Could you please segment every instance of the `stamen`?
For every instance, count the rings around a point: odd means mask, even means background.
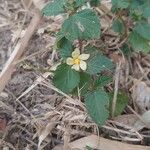
[[[78,59],[74,59],[74,64],[78,64],[79,65],[80,63],[80,59],[76,58]]]

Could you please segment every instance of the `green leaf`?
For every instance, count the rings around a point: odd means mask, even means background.
[[[86,146],[85,150],[94,150],[92,147],[88,146]]]
[[[127,8],[128,7],[130,3],[129,4],[129,0],[112,0],[112,5],[118,8],[123,9]]]
[[[140,9],[141,7],[144,3],[144,1],[142,0],[131,0],[130,3],[130,9]]]
[[[92,75],[95,74],[99,73],[106,70],[110,70],[109,71],[113,69],[115,66],[110,59],[102,55],[98,54],[97,55],[91,58],[87,61],[87,69],[86,71],[87,73]]]
[[[100,76],[97,80],[96,78],[94,85],[97,89],[98,88],[105,86],[111,82],[112,82],[112,77],[108,76],[105,76],[104,75]]]
[[[99,38],[100,36],[100,24],[98,16],[91,10],[89,9],[85,9],[75,14],[67,19],[62,26],[62,31],[65,36],[68,40],[73,41],[77,39],[88,39]]]
[[[93,120],[94,121],[100,126],[102,126],[105,122],[107,119],[109,115],[109,113],[107,109],[109,104],[109,98],[106,92],[105,92],[101,90],[96,90],[98,91],[93,91],[87,94],[85,98],[85,104],[88,112]]]
[[[78,92],[78,88],[76,88],[72,91],[71,95],[72,94],[76,96],[78,96],[79,92],[81,96],[85,96],[85,93],[86,95],[89,91],[91,85],[91,81],[92,77],[88,74],[84,73],[86,72],[81,72],[79,73],[80,75],[80,82],[78,86],[79,87],[79,91]]]
[[[149,18],[150,16],[150,4],[148,5],[144,8],[142,13],[145,18]]]
[[[123,33],[125,30],[124,24],[123,24],[122,20],[118,19],[116,20],[114,20],[112,27],[113,30],[118,33]]]
[[[82,72],[80,74],[80,85],[79,83],[80,93],[81,95],[85,95],[89,90],[90,87],[91,77],[89,74]]]
[[[89,56],[91,57],[95,57],[93,56],[97,55],[101,54],[102,56],[102,52],[95,47],[91,45],[89,45],[85,47],[84,52],[91,55]]]
[[[79,7],[84,5],[85,4],[87,3],[85,2],[90,2],[90,5],[94,7],[96,7],[101,4],[100,3],[101,0],[75,0],[75,7]]]
[[[143,23],[138,23],[135,27],[135,29],[134,29],[139,35],[148,40],[150,40],[150,24],[142,22]]]
[[[79,7],[83,5],[90,0],[75,0],[75,7]]]
[[[148,1],[142,6],[141,7],[143,16],[146,18],[150,17],[150,1]]]
[[[136,52],[137,51],[141,51],[146,52],[144,53],[150,52],[150,46],[147,40],[140,36],[137,32],[134,31],[130,33],[129,37],[128,41],[129,39],[129,42]]]
[[[69,65],[65,64],[61,64],[57,69],[55,72],[53,80],[55,86],[64,92],[67,93],[71,92],[73,89],[79,85],[80,78],[79,73],[72,69],[71,68]]]
[[[101,0],[91,0],[90,3],[90,4],[92,7],[96,7],[100,5]]]
[[[134,23],[134,20],[136,22],[141,20],[142,18],[142,14],[141,10],[137,8],[136,10],[131,10],[130,12],[130,16]]]
[[[65,59],[68,57],[70,57],[72,52],[74,49],[72,42],[71,42],[64,37],[62,39],[57,42],[57,46],[60,52],[60,56]]]
[[[64,6],[66,2],[66,0],[53,0],[53,1],[49,3],[44,7],[42,11],[45,16],[54,16],[65,12]]]
[[[119,91],[117,97],[116,107],[115,112],[115,116],[121,115],[127,105],[128,101],[128,97],[126,93],[122,91]],[[112,105],[113,95],[113,94],[110,94],[110,98],[111,96],[110,101],[110,109]]]
[[[125,56],[132,56],[132,53],[133,49],[131,48],[132,47],[126,44],[124,44],[120,49],[123,53]]]

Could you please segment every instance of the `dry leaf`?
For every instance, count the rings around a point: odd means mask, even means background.
[[[10,150],[10,148],[8,146],[4,146],[2,150]]]
[[[0,131],[4,131],[6,128],[7,124],[7,120],[5,114],[1,113],[3,114],[0,114]]]
[[[127,115],[122,115],[115,118],[114,119],[115,121],[120,123],[124,125],[126,125],[130,127],[133,127],[135,123],[138,118],[135,114],[129,114]]]
[[[75,141],[71,143],[70,142],[70,146],[71,150],[85,150],[87,145],[88,146],[92,148],[92,149],[105,150],[150,150],[150,147],[146,146],[133,145],[129,144],[123,143],[116,141],[109,140],[101,137],[99,137],[95,135],[90,135],[92,136],[85,137]],[[57,146],[52,150],[63,150],[63,146],[61,145]]]
[[[147,86],[144,82],[137,80],[135,80],[134,83],[132,97],[133,95],[133,99],[136,105],[137,105],[141,112],[145,112],[145,111],[150,109],[150,87]]]
[[[137,132],[138,131],[144,128],[145,127],[149,128],[150,130],[150,110],[148,111],[147,111],[141,116],[141,120],[137,120],[135,124],[134,123],[134,128]]]
[[[45,30],[45,28],[39,28],[37,32],[39,35],[43,34]]]
[[[42,142],[43,142],[44,139],[48,136],[55,125],[55,123],[53,122],[51,122],[47,124],[46,127],[40,127],[37,132],[38,132],[39,139],[38,146],[38,150],[40,150],[41,146],[40,148]]]
[[[39,139],[38,146],[38,150],[42,149],[41,148],[41,144],[43,141],[43,139],[44,141],[46,137],[50,134],[52,129],[53,129],[56,124],[56,123],[59,118],[59,116],[53,116],[55,117],[51,118],[51,120],[47,125],[43,127],[44,126],[39,124],[37,127],[37,132]]]
[[[1,92],[0,95],[0,97],[4,98],[8,98],[8,93],[4,92]]]
[[[127,144],[115,141],[110,140],[100,137],[99,137],[95,135],[90,135],[92,136],[85,137],[75,141],[71,143],[70,144],[71,150],[78,149],[83,150],[87,147],[85,146],[89,146],[89,147],[101,150],[150,150],[150,147],[148,146],[143,146],[135,145]]]

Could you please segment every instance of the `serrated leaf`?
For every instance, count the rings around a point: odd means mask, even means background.
[[[57,70],[55,72],[53,80],[55,86],[64,92],[67,93],[71,92],[73,89],[79,85],[80,78],[79,73],[72,69],[71,68],[69,65],[65,64],[60,64],[62,65],[58,66]]]
[[[100,5],[101,0],[91,0],[90,3],[91,6],[96,7]]]
[[[130,11],[130,15],[133,21],[137,22],[138,21],[142,19],[142,14],[141,10],[137,8],[138,9],[132,10]]]
[[[95,47],[91,45],[89,45],[85,47],[84,51],[85,53],[90,54],[90,56],[91,58],[96,55],[102,54],[102,52]]]
[[[62,39],[57,42],[57,46],[59,50],[60,54],[61,57],[65,59],[65,58],[70,57],[72,52],[74,48],[72,42],[71,42],[64,37]]]
[[[150,1],[148,1],[142,6],[141,7],[143,16],[146,18],[150,17]]]
[[[141,36],[146,39],[149,40],[150,40],[150,24],[146,23],[142,22],[144,23],[139,23],[136,25],[134,30]]]
[[[117,19],[115,20],[114,21],[112,27],[113,30],[118,33],[122,33],[126,30],[125,29],[124,25],[122,21],[123,20]]]
[[[128,7],[130,3],[129,4],[129,0],[112,0],[112,2],[113,6],[118,7],[116,8],[124,9]]]
[[[82,72],[78,73],[80,74],[80,82],[77,89],[76,87],[72,92],[72,94],[77,96],[79,93],[81,96],[85,96],[85,94],[87,94],[89,90],[91,82],[91,76],[90,75],[85,73],[86,72]]]
[[[101,76],[97,79],[95,80],[94,87],[97,87],[95,88],[99,87],[98,88],[101,87],[105,86],[111,82],[112,82],[112,77],[109,76],[105,76],[103,75]]]
[[[110,59],[102,55],[98,54],[97,55],[91,58],[87,61],[87,68],[86,72],[89,74],[96,74],[106,70],[110,70],[109,71],[113,69],[115,66]]]
[[[146,52],[150,52],[150,46],[147,40],[140,36],[137,32],[134,31],[130,33],[129,37],[129,41],[131,45],[134,49],[134,50],[138,51],[142,51],[148,53]]]
[[[77,39],[88,39],[99,38],[100,36],[100,24],[98,16],[91,10],[90,9],[86,9],[84,10],[83,10],[70,17],[66,20],[62,26],[62,31],[64,35],[68,40],[73,41]]]
[[[127,105],[128,101],[128,97],[126,93],[122,91],[119,91],[117,97],[116,107],[115,111],[114,115],[115,113],[115,116],[121,115],[121,114],[124,110]],[[110,106],[111,108],[113,98],[113,94],[110,94],[111,98],[110,99]]]
[[[75,7],[79,7],[83,5],[90,0],[75,0]]]
[[[66,0],[53,0],[53,1],[49,3],[44,7],[42,11],[45,17],[46,16],[54,16],[65,12],[64,6],[66,2]]]
[[[139,9],[144,3],[144,1],[142,0],[133,0],[131,1],[130,2],[130,9]]]
[[[106,92],[105,92],[101,90],[96,90],[98,91],[92,91],[92,92],[87,94],[85,98],[85,104],[88,112],[93,120],[94,121],[100,126],[102,126],[105,122],[107,119],[109,115],[109,113],[107,109],[109,104],[109,98]]]
[[[90,87],[91,77],[90,75],[83,72],[81,72],[80,75],[80,85],[79,83],[80,93],[81,95],[85,95],[88,91]]]

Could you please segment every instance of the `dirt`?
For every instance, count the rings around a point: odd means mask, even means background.
[[[21,150],[23,150],[28,144],[32,145],[30,149],[37,149],[36,143],[35,145],[27,141],[27,139],[32,141],[32,137],[35,131],[34,126],[30,126],[30,119],[32,118],[30,114],[31,112],[35,116],[42,117],[47,111],[40,105],[44,105],[47,101],[50,105],[49,97],[55,93],[51,90],[42,86],[37,86],[17,102],[16,99],[26,90],[33,85],[35,81],[43,72],[44,68],[48,68],[47,59],[50,58],[51,52],[44,52],[32,57],[32,58],[26,60],[18,63],[17,68],[14,72],[11,79],[3,92],[7,95],[3,96],[0,96],[0,100],[3,104],[7,105],[8,109],[4,107],[0,107],[0,116],[3,116],[3,122],[7,122],[8,130],[4,135],[5,129],[5,123],[2,127],[2,129],[0,132],[0,137],[2,136],[5,140],[6,143],[3,143],[1,146],[7,145],[8,142],[11,146],[11,147],[15,147]],[[12,35],[11,37],[12,32],[9,30],[5,30],[4,32],[0,32],[0,67],[0,71],[3,68],[11,53],[12,49]],[[27,48],[26,54],[24,54],[23,58],[28,56],[43,49],[44,50],[46,45],[49,43],[49,40],[45,40],[42,36],[35,33],[32,38]],[[37,139],[34,140],[37,144]],[[54,105],[52,100],[51,104]],[[26,123],[28,119],[29,123]],[[21,104],[24,106],[23,108]],[[28,110],[27,112],[25,108]],[[16,146],[16,142],[18,146]]]
[[[49,108],[45,106],[48,104],[52,106],[54,105],[54,100],[50,99],[54,93],[53,91],[48,88],[38,85],[34,89],[29,91],[30,92],[17,101],[16,100],[20,95],[33,85],[36,79],[46,71],[49,66],[47,63],[47,59],[51,58],[51,49],[50,51],[46,51],[35,55],[28,59],[26,59],[18,63],[16,69],[13,74],[11,79],[8,84],[4,90],[2,95],[0,95],[0,138],[4,139],[0,143],[0,149],[8,146],[12,149],[17,149],[22,150],[26,148],[24,147],[29,147],[29,149],[37,149],[37,145],[38,141],[37,138],[32,139],[35,132],[35,128],[33,120],[32,115],[37,118],[43,117],[45,113],[47,113]],[[21,24],[23,23],[24,17],[22,12],[19,12],[22,6],[19,0],[14,0],[12,1],[2,1],[0,4],[2,6],[2,10],[5,14],[5,11],[8,12],[9,17],[6,19],[14,20],[9,25],[2,28],[0,28],[0,71],[2,70],[11,53],[13,50],[15,44],[12,40],[14,31],[17,31]],[[36,33],[32,37],[29,43],[27,48],[27,52],[23,55],[22,59],[35,53],[45,49],[46,45],[47,45],[51,42],[51,38],[46,38],[49,37],[48,33],[44,34],[45,35]],[[26,28],[31,17],[27,17],[23,28]],[[39,28],[47,24],[43,21]],[[3,8],[4,4],[6,6],[4,10]],[[15,17],[19,17],[16,20]],[[2,23],[0,19],[0,23]]]
[[[6,134],[4,139],[13,146],[16,147],[16,142],[18,146],[18,149],[24,149],[24,147],[26,147],[28,142],[25,140],[32,138],[32,136],[28,135],[24,130],[17,127],[19,126],[23,128],[28,131],[26,132],[31,132],[31,135],[34,134],[34,127],[32,126],[33,127],[28,126],[32,117],[30,116],[29,111],[35,116],[41,117],[46,112],[41,105],[47,102],[49,103],[49,96],[53,94],[54,92],[47,88],[42,86],[38,86],[32,90],[27,94],[19,100],[19,103],[16,100],[23,92],[33,85],[34,81],[43,73],[39,70],[29,69],[24,69],[24,63],[19,63],[21,64],[18,64],[17,70],[13,72],[12,78],[9,83],[6,87],[4,91],[8,95],[5,97],[0,97],[0,101],[4,103],[10,108],[13,110],[11,111],[5,108],[1,108],[0,112],[5,113],[3,114],[7,115],[6,119],[8,119],[9,125],[9,129]],[[35,35],[30,42],[29,46],[28,47],[27,55],[31,55],[30,54],[40,50],[40,49],[44,49],[46,43],[43,39],[43,42],[40,36]],[[43,56],[32,58],[32,60],[29,60],[30,64],[36,68],[46,67],[48,66],[46,62],[46,61],[49,56],[48,52],[47,54],[46,52]],[[4,45],[3,49],[5,49],[5,53],[9,45]],[[32,146],[31,145],[31,149],[36,149],[36,147]],[[23,108],[20,104],[20,103],[24,106]],[[26,107],[28,111],[24,110]],[[6,62],[7,58],[3,61]],[[29,123],[26,122],[28,119]],[[1,38],[3,38],[4,34]],[[36,141],[37,143],[37,138]]]
[[[11,43],[12,35],[11,37],[12,32],[9,30],[4,31],[0,32],[0,72],[4,66],[5,63],[8,58],[9,58],[10,54],[10,49],[9,48],[11,47]]]

